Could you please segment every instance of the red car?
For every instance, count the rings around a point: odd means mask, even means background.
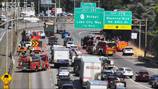
[[[149,74],[148,71],[144,70],[140,70],[139,72],[136,72],[135,81],[146,82],[148,82],[150,77],[149,78]]]

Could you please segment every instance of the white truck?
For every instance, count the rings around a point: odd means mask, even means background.
[[[54,46],[52,49],[52,61],[56,67],[56,65],[58,65],[63,66],[61,65],[66,66],[72,65],[71,64],[70,56],[69,49],[61,46],[60,46]]]
[[[97,80],[101,78],[101,64],[100,57],[97,56],[85,55],[81,57],[80,69],[79,76],[82,83],[82,86],[85,87],[86,86],[86,82],[90,80]]]
[[[87,89],[108,89],[108,82],[107,81],[95,80],[90,80],[92,81],[88,81],[87,84]]]

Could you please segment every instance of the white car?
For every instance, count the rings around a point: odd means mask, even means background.
[[[0,17],[1,21],[2,21],[6,22],[8,19],[5,15],[1,15]]]
[[[132,47],[126,47],[128,48],[124,48],[123,51],[123,55],[133,55],[134,54],[133,49]]]
[[[68,41],[66,44],[66,47],[69,48],[74,45],[72,41]]]
[[[41,31],[41,35],[40,33],[42,39],[45,39],[46,35],[43,31]]]
[[[121,67],[116,71],[116,75],[121,76],[128,77],[132,78],[134,74],[132,69],[128,67]]]
[[[64,79],[70,79],[70,72],[68,68],[66,67],[60,67],[58,71],[58,79],[61,79],[59,80]]]
[[[32,42],[30,41],[29,41],[25,43],[25,45],[27,48],[32,46]]]

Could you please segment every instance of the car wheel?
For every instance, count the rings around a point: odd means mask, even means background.
[[[133,78],[133,76],[129,76],[129,78]]]

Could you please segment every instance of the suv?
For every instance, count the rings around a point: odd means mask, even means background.
[[[127,47],[123,49],[123,55],[133,55],[134,54],[133,49],[132,47]]]
[[[135,81],[143,81],[148,82],[149,80],[149,75],[148,71],[144,70],[140,70],[139,72],[136,72],[136,74],[135,78],[136,76]]]
[[[119,76],[128,77],[132,78],[134,74],[131,68],[125,67],[121,67],[116,71],[116,75]]]

